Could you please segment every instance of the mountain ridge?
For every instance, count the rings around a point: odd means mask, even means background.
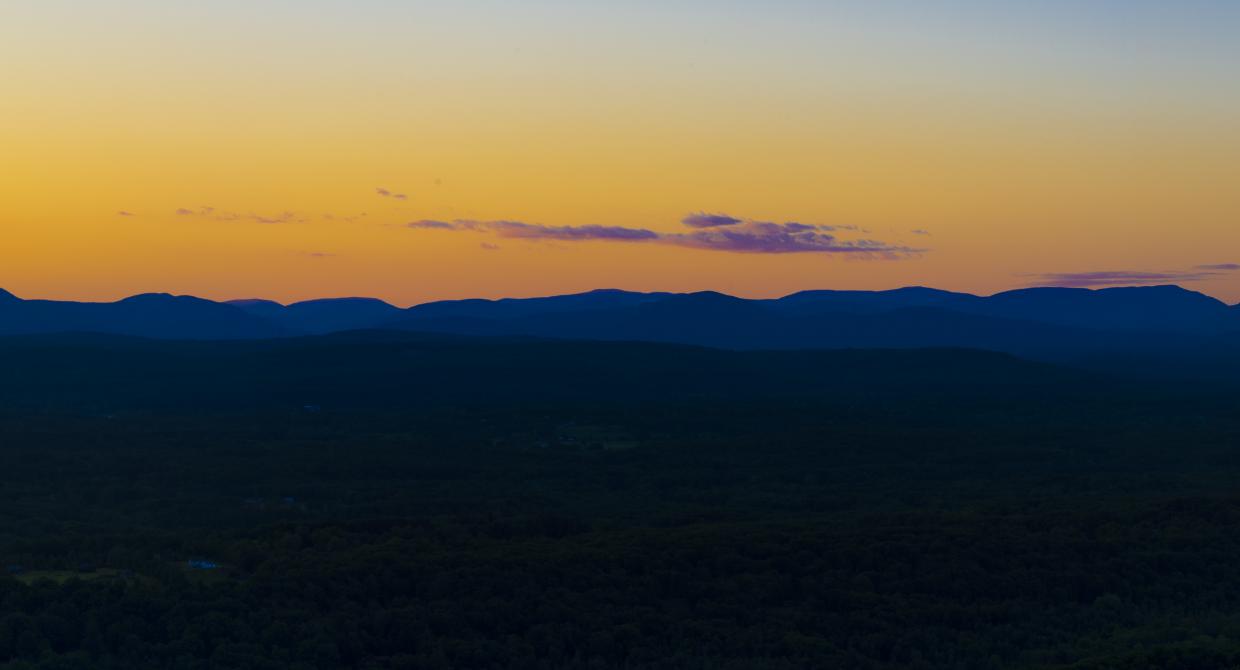
[[[169,339],[259,339],[374,329],[469,335],[591,340],[664,342],[735,349],[774,349],[968,347],[1038,357],[1061,357],[1108,352],[1189,350],[1240,337],[1240,308],[1176,285],[1092,289],[1043,287],[1011,290],[985,296],[914,286],[883,291],[807,290],[772,299],[745,299],[714,291],[679,293],[602,289],[572,294],[526,298],[444,300],[400,308],[378,299],[362,297],[323,298],[286,304],[255,298],[219,302],[165,293],[140,294],[109,303],[24,300],[0,289],[0,334],[95,332]]]

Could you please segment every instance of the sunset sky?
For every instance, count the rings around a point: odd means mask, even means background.
[[[919,284],[982,293],[1038,284],[1178,283],[1235,303],[1240,292],[1240,4],[1231,0],[1131,1],[663,1],[175,0],[6,0],[0,20],[0,286],[22,297],[109,300],[152,290],[220,298],[262,297],[283,300],[366,294],[404,305],[440,298],[524,296],[611,287],[638,290],[717,290],[743,296],[774,296],[811,288],[888,288]]]

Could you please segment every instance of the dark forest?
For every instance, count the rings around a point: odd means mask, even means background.
[[[1227,385],[1152,383],[967,350],[728,352],[673,345],[492,340],[380,332],[261,342],[164,342],[82,335],[7,339],[0,343],[0,566],[0,668],[1217,668],[1240,662],[1240,495],[1240,391]]]

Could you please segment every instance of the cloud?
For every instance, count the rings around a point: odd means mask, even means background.
[[[690,233],[665,235],[663,239],[665,243],[692,248],[743,253],[777,254],[798,253],[816,253],[896,256],[914,254],[916,250],[867,239],[844,240],[831,233],[835,227],[796,223],[780,223],[749,221],[728,228],[699,230]]]
[[[1226,263],[1222,264],[1211,264],[1194,266],[1197,270],[1202,270],[1220,272],[1225,272],[1240,271],[1240,264],[1236,263]]]
[[[923,229],[915,229],[910,232],[915,235],[926,236],[931,235],[930,231]]]
[[[217,211],[215,207],[205,206],[194,209],[181,207],[174,211],[179,216],[186,216],[207,217],[219,220],[234,220],[241,217],[238,215],[228,212]]]
[[[133,213],[128,211],[122,210],[117,212],[118,217],[119,216],[126,217],[132,217],[137,215]]]
[[[460,221],[456,222],[449,222],[433,220],[422,220],[413,222],[407,224],[407,227],[415,229],[452,230],[470,230],[474,228],[467,227],[469,222]]]
[[[209,206],[205,206],[196,210],[187,208],[177,208],[174,213],[179,216],[187,216],[200,217],[218,221],[228,221],[249,220],[260,224],[303,223],[309,220],[305,217],[291,211],[286,211],[273,215],[264,215],[252,213],[243,214],[221,210]]]
[[[402,201],[407,200],[407,195],[403,193],[396,193],[384,188],[376,188],[376,192],[379,196],[396,199]]]
[[[493,251],[501,249],[500,245],[484,242],[479,245],[483,250]]]
[[[681,223],[687,226],[695,228],[710,228],[726,226],[734,226],[744,222],[740,219],[723,214],[710,214],[703,212],[686,215],[682,220]]]
[[[328,213],[322,215],[323,220],[328,221],[341,221],[347,223],[351,223],[359,220],[369,215],[365,212],[354,215],[339,215]]]
[[[1070,273],[1048,273],[1037,275],[1042,286],[1081,288],[1117,286],[1152,285],[1203,281],[1219,277],[1221,272],[1201,269],[1184,271],[1156,272],[1140,271],[1109,271]]]
[[[665,233],[643,228],[598,225],[552,226],[505,220],[494,221],[460,220],[449,221],[425,220],[411,222],[406,226],[413,229],[484,233],[502,238],[569,242],[598,241],[645,243],[733,253],[774,254],[803,253],[842,254],[870,258],[878,257],[889,258],[907,257],[924,251],[868,239],[844,240],[832,233],[837,230],[854,228],[793,222],[777,223],[738,219],[724,215],[694,214],[681,221],[693,230],[683,233]],[[705,227],[700,217],[709,217],[720,220]]]
[[[251,213],[247,217],[256,222],[266,224],[274,224],[291,222],[295,220],[295,213],[286,211],[274,216],[263,216]],[[302,218],[299,222],[304,220]]]
[[[536,240],[575,241],[606,240],[621,241],[649,241],[659,239],[660,235],[652,230],[614,226],[587,225],[579,226],[547,226],[507,220],[493,221],[457,220],[451,222],[434,220],[421,220],[407,224],[408,228],[461,231],[487,232],[503,238]]]
[[[302,256],[315,259],[321,259],[334,258],[339,256],[335,253],[326,252],[302,252]]]

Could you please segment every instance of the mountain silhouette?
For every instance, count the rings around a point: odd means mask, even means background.
[[[0,300],[0,334],[31,334],[65,332],[89,332],[128,335],[166,339],[244,339],[278,337],[289,333],[272,322],[249,314],[236,307],[189,296],[175,296],[167,294],[142,294],[111,303],[66,302],[43,300]]]
[[[1226,330],[1235,326],[1235,311],[1217,299],[1173,285],[1160,286],[1108,288],[1094,290],[1078,288],[1033,288],[999,293],[979,303],[981,311],[987,314],[1034,320],[1062,325],[1101,329],[1194,332]]]
[[[984,302],[984,298],[970,294],[958,293],[923,287],[907,287],[886,291],[849,291],[819,290],[803,291],[769,302],[781,312],[805,314],[828,312],[875,313],[903,308],[928,307],[951,309],[967,309]]]
[[[439,301],[411,307],[406,312],[413,318],[443,318],[447,317],[492,319],[501,318],[516,318],[536,315],[631,306],[666,299],[678,295],[670,293],[644,293],[624,291],[615,289],[599,289],[583,293],[555,296],[518,299],[510,298],[495,300],[474,299]]]
[[[711,292],[688,294],[612,294],[605,302],[592,294],[519,301],[467,301],[422,305],[409,310],[384,327],[433,332],[481,335],[516,335],[586,339],[662,341],[734,348],[829,348],[963,346],[1035,355],[1115,349],[1175,348],[1240,329],[1237,310],[1209,297],[1174,286],[1122,289],[1026,289],[986,297],[915,287],[886,291],[806,291],[775,300],[746,300]]]
[[[228,303],[256,316],[268,319],[290,332],[309,334],[318,334],[370,328],[397,317],[402,311],[398,308],[375,298],[332,298],[303,301],[286,306],[268,300],[236,300]]]
[[[111,303],[85,303],[22,299],[0,291],[0,334],[32,334],[62,332],[96,332],[170,339],[255,339],[373,329],[462,335],[677,343],[735,349],[882,348],[965,347],[1057,359],[1109,354],[1227,349],[1240,339],[1240,308],[1174,285],[1106,289],[1030,288],[983,296],[919,287],[882,291],[804,291],[777,299],[743,299],[715,292],[645,293],[609,289],[550,297],[437,301],[403,309],[373,298],[341,298],[312,300],[285,305],[260,298],[219,303],[186,296],[146,294]]]

